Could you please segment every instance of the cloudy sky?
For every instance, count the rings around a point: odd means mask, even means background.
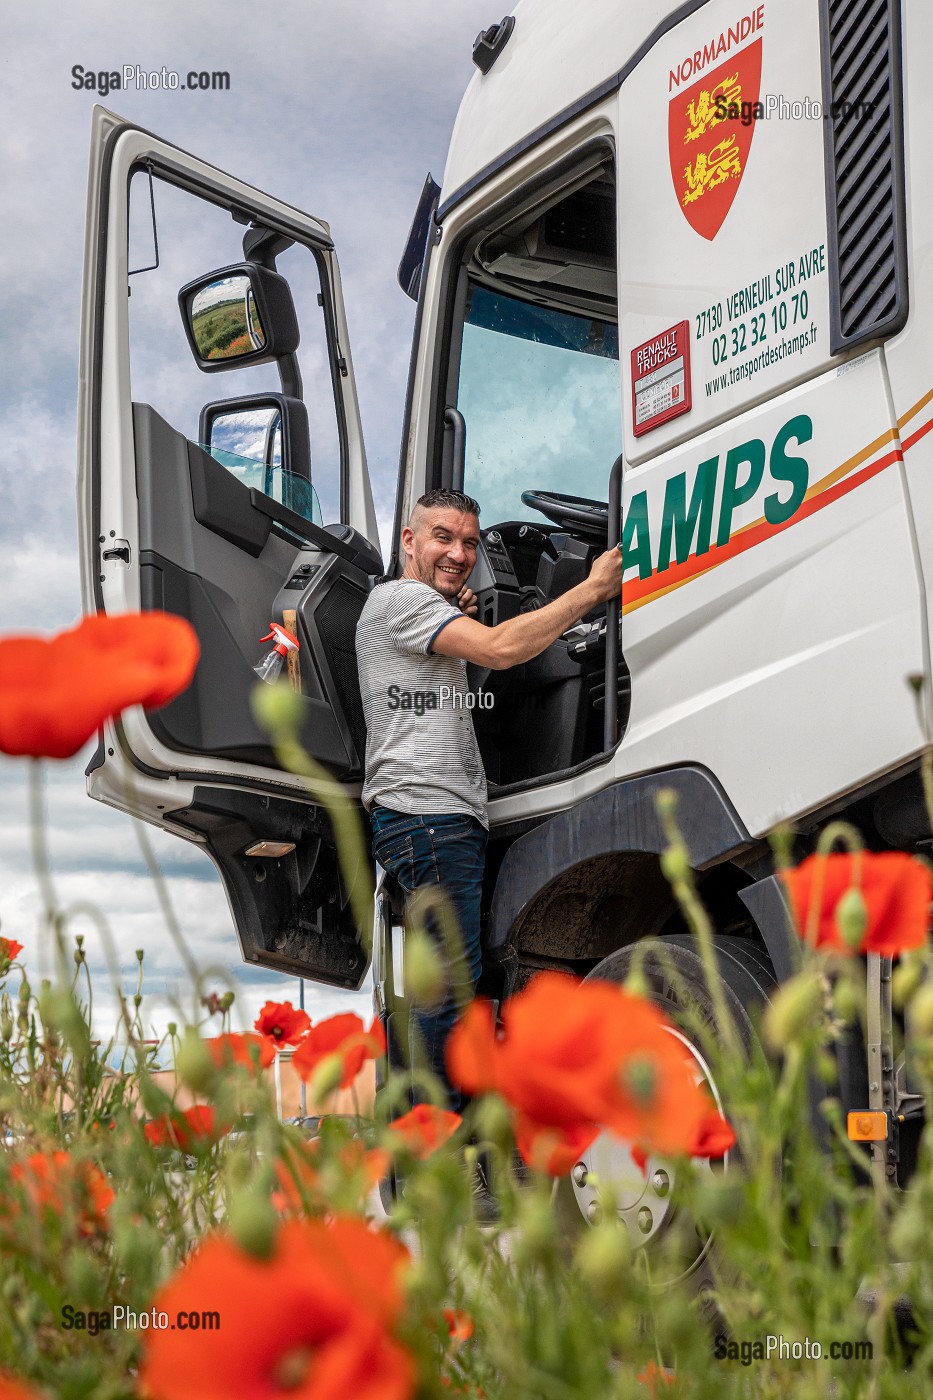
[[[426,172],[440,179],[457,105],[472,74],[471,49],[475,33],[502,17],[490,0],[349,0],[339,7],[319,0],[277,0],[273,6],[164,0],[158,7],[94,0],[75,6],[38,0],[29,6],[8,7],[4,19],[0,135],[4,217],[0,240],[0,293],[3,331],[0,545],[0,633],[55,629],[73,622],[80,612],[75,513],[75,404],[88,139],[95,92],[73,89],[72,67],[95,72],[136,64],[145,69],[230,71],[230,92],[110,92],[104,105],[283,200],[329,220],[340,259],[364,429],[384,546],[392,504],[414,306],[395,282],[395,270]],[[146,949],[147,1023],[163,1028],[183,979],[130,820],[86,798],[83,771],[93,746],[45,773],[47,837],[57,896],[64,906],[94,900],[109,922],[125,974],[135,982],[135,948]],[[151,838],[188,945],[202,966],[227,966],[240,978],[242,1011],[250,1022],[265,996],[298,998],[296,982],[243,969],[223,891],[208,859],[188,844],[152,831]],[[39,895],[31,864],[25,761],[0,758],[0,931],[26,944],[31,967],[38,964]],[[366,990],[352,997],[308,984],[308,1008],[318,1016],[340,1009],[369,1009]],[[105,1031],[114,1006],[103,976],[95,992],[97,1026]],[[99,947],[89,919],[74,923]]]

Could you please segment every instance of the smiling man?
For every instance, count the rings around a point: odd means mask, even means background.
[[[364,804],[371,813],[374,858],[398,880],[407,896],[422,886],[442,885],[457,914],[463,945],[454,957],[444,948],[438,927],[429,928],[447,970],[447,990],[440,1004],[413,1017],[411,1061],[425,1063],[446,1088],[451,1108],[459,1108],[459,1096],[447,1079],[444,1057],[445,1042],[462,1004],[472,996],[481,971],[480,910],[487,827],[485,776],[468,705],[467,661],[498,671],[534,658],[596,606],[621,592],[622,559],[616,548],[595,560],[589,578],[546,606],[488,628],[475,620],[476,599],[467,585],[480,543],[478,502],[457,491],[435,490],[420,498],[400,538],[407,563],[401,577],[378,585],[370,594],[357,626],[356,645],[367,734]]]

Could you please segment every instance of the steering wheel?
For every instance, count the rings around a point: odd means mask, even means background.
[[[562,493],[530,490],[523,492],[521,498],[524,504],[537,511],[568,533],[588,543],[606,546],[608,526],[608,503]]]

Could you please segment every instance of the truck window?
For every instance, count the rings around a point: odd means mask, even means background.
[[[536,304],[475,284],[470,287],[462,337],[458,405],[467,425],[465,490],[480,501],[484,522],[540,517],[520,501],[523,490],[565,491],[605,500],[609,468],[621,449],[621,401],[617,327],[608,321]]]
[[[584,578],[606,542],[609,475],[622,443],[621,374],[617,323],[615,181],[604,150],[591,150],[545,194],[518,193],[514,209],[474,234],[464,256],[460,322],[454,329],[446,390],[465,422],[464,489],[480,502],[481,543],[474,580],[480,620],[489,626],[522,612],[545,606]],[[601,606],[533,661],[512,671],[470,676],[485,698],[472,716],[492,793],[546,783],[559,774],[606,759],[603,717],[607,679],[606,610]],[[623,658],[611,683],[617,687],[620,724],[624,729],[630,700],[629,674]],[[523,500],[523,493],[537,493],[539,508]]]

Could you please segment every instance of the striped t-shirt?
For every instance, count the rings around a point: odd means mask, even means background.
[[[446,625],[463,614],[432,587],[417,580],[399,579],[376,585],[365,604],[356,629],[356,648],[367,735],[363,804],[368,809],[377,804],[407,814],[466,812],[487,826],[485,776],[467,700],[466,663],[461,659],[432,654],[432,642]]]

